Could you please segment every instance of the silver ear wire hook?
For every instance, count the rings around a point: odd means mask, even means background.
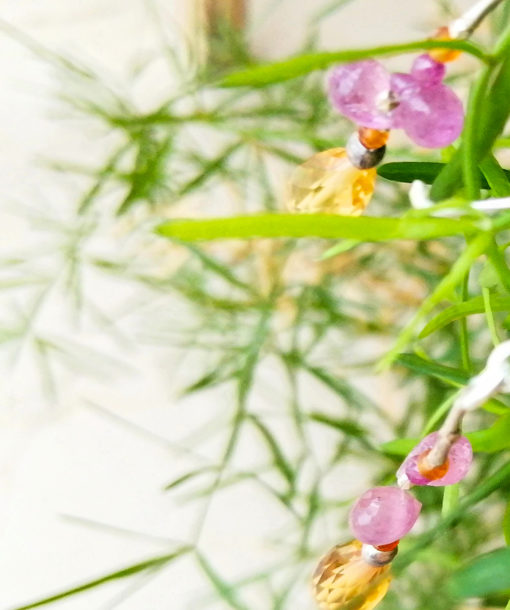
[[[414,209],[429,209],[437,203],[431,200],[428,194],[428,188],[421,180],[416,180],[412,182],[409,192],[409,197],[411,205]],[[510,197],[493,198],[482,200],[474,200],[469,203],[469,207],[475,210],[486,213],[490,213],[502,211],[510,209]],[[434,215],[444,217],[454,217],[458,216],[465,210],[465,206],[461,208],[442,209],[435,212]]]
[[[426,458],[427,466],[432,469],[443,464],[446,460],[451,447],[460,434],[462,420],[465,414],[481,406],[497,393],[510,391],[510,341],[505,341],[494,348],[487,360],[485,368],[478,374],[472,378],[459,394],[438,433],[438,438],[435,445]]]
[[[469,37],[474,31],[485,17],[497,7],[504,0],[481,0],[468,10],[460,17],[452,22],[449,27],[449,33],[452,38],[461,39]]]

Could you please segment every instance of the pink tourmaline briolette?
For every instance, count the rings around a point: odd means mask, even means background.
[[[445,72],[445,66],[425,53],[415,60],[410,74],[397,73],[390,75],[383,66],[374,60],[359,61],[334,68],[330,74],[328,86],[330,102],[339,112],[357,123],[362,127],[383,130],[402,128],[415,143],[426,148],[442,148],[452,143],[461,133],[464,120],[464,112],[462,102],[451,89],[442,83]]]
[[[380,63],[374,60],[365,60],[335,67],[330,73],[328,85],[329,97],[332,104],[340,113],[356,122],[361,126],[382,130],[387,130],[391,128],[391,118],[387,108],[388,104],[390,88],[390,75]]]
[[[400,104],[392,111],[393,126],[403,128],[408,136],[418,145],[428,148],[442,148],[452,143],[461,133],[464,121],[464,112],[462,102],[451,89],[441,83],[433,85],[425,85],[409,75],[396,74],[391,77],[391,88]]]
[[[454,484],[458,482],[464,478],[469,470],[472,462],[473,454],[471,445],[468,439],[462,436],[458,438],[452,446],[448,454],[448,469],[446,473],[443,477],[433,480],[429,479],[422,474],[419,469],[419,459],[422,454],[428,450],[432,449],[437,439],[438,433],[434,432],[427,436],[411,451],[397,471],[397,479],[402,480],[405,476],[413,485],[444,486]]]
[[[441,83],[446,73],[446,66],[442,63],[435,60],[428,54],[422,54],[414,60],[411,70],[411,76],[425,86],[437,85]]]
[[[365,492],[352,507],[350,515],[350,524],[352,532],[361,542],[375,546],[386,545],[400,539],[412,529],[419,515],[422,504],[406,491],[396,487],[374,487]]]

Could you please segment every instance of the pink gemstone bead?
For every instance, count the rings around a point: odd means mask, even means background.
[[[425,86],[436,85],[441,83],[446,73],[446,68],[445,64],[434,60],[429,54],[423,54],[416,58],[412,65],[411,74],[413,78]]]
[[[393,112],[394,126],[402,127],[410,138],[417,144],[427,148],[442,148],[452,143],[461,134],[464,118],[464,113],[462,103],[458,97],[447,87],[441,84],[428,86],[423,86],[412,77],[402,78],[406,75],[398,75],[392,76],[392,88],[397,94],[399,105]],[[408,79],[414,80],[414,87]]]
[[[411,530],[419,515],[421,508],[421,503],[408,492],[396,487],[375,487],[364,493],[352,507],[350,515],[350,526],[353,533],[361,542],[375,546],[389,544],[400,539]]]
[[[470,467],[473,456],[472,448],[468,439],[464,437],[459,437],[450,450],[448,456],[449,467],[447,472],[442,478],[434,480],[429,480],[418,471],[418,460],[420,455],[425,451],[433,447],[439,433],[435,432],[425,437],[409,454],[404,461],[397,472],[397,477],[399,480],[405,476],[415,485],[440,486],[450,485],[458,482],[465,477]]]
[[[390,86],[390,75],[380,63],[374,60],[366,60],[339,66],[331,71],[328,84],[329,96],[331,103],[340,113],[363,126],[383,130],[390,129],[392,125],[388,106]]]

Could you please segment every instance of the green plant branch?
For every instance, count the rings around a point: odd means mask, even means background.
[[[354,239],[377,242],[395,240],[424,240],[473,233],[478,229],[474,222],[462,219],[456,220],[431,217],[416,218],[408,217],[398,218],[376,217],[354,217],[326,215],[261,214],[253,216],[242,216],[200,220],[173,220],[160,224],[156,231],[159,235],[169,238],[175,238],[185,241],[202,241],[224,239],[241,239],[289,237],[293,238],[308,237],[316,237],[330,239]]]
[[[472,55],[485,63],[490,63],[494,60],[478,46],[470,42],[458,40],[453,41],[421,40],[407,43],[380,46],[363,49],[313,53],[300,55],[278,63],[261,65],[227,75],[218,84],[223,87],[259,87],[278,83],[304,75],[316,70],[322,70],[334,63],[349,62],[380,56],[394,55],[441,48],[456,49]]]
[[[95,579],[40,600],[21,606],[14,607],[10,610],[29,610],[53,603],[75,595],[98,587],[110,582],[134,576],[134,575],[156,569],[161,569],[172,562],[193,550],[191,546],[186,546],[172,553],[158,556],[105,575],[99,578]]]

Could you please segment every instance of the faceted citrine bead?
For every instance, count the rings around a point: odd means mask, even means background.
[[[444,49],[436,48],[438,49],[431,49],[428,54],[436,61],[443,63],[451,62],[457,59],[461,54],[460,50],[444,48]],[[447,26],[442,26],[436,33],[433,37],[434,40],[445,40],[449,41],[452,40],[449,30]]]
[[[296,168],[290,180],[287,206],[290,211],[302,213],[318,213],[357,216],[362,213],[370,201],[374,188],[376,176],[376,169],[361,170],[351,165],[344,148],[335,148],[318,153]]]
[[[390,565],[375,567],[364,561],[361,555],[362,543],[356,540],[343,545],[335,546],[321,561],[315,573],[313,582],[316,602],[321,610],[372,610],[384,597],[388,589],[391,579]]]

